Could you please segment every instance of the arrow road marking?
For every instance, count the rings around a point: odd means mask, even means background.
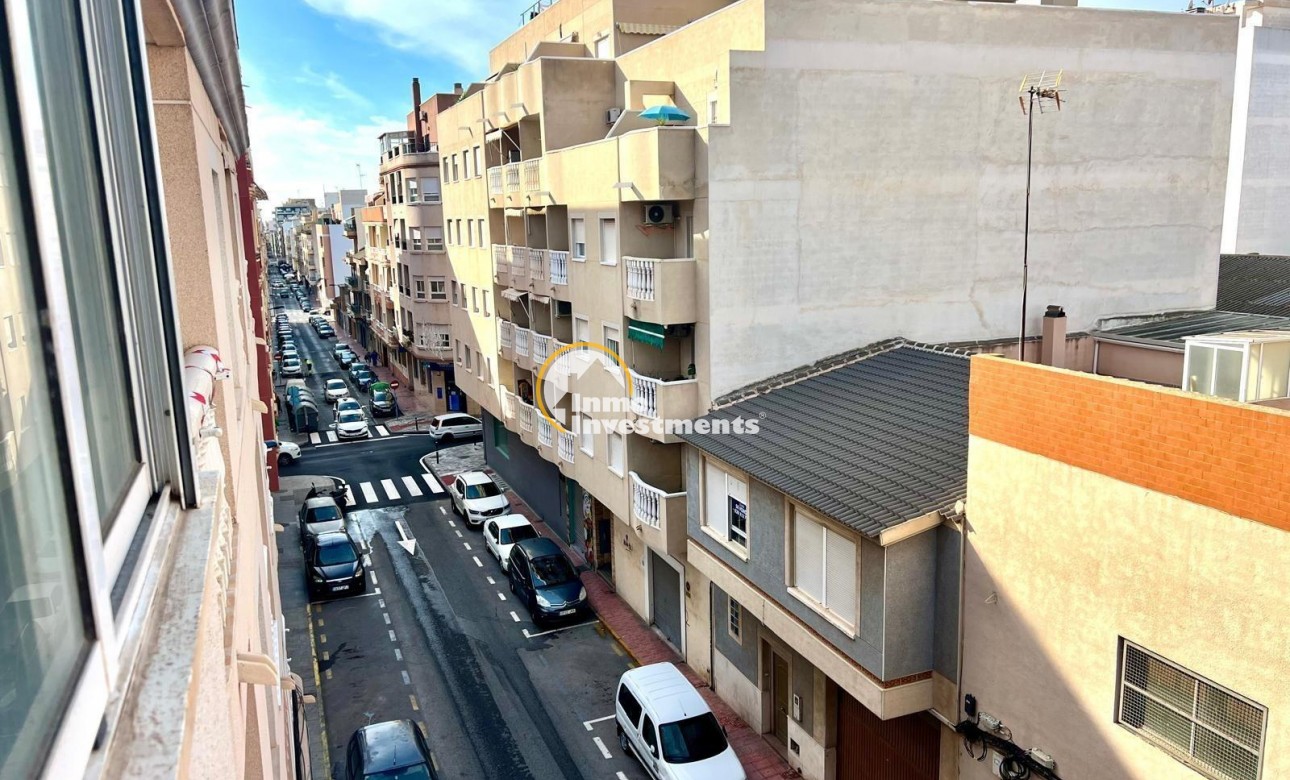
[[[406,550],[410,554],[415,554],[416,540],[405,530],[402,520],[395,520],[396,528],[400,536],[400,541],[397,543]]]

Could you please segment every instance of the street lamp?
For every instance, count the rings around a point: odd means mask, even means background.
[[[1023,247],[1023,269],[1020,331],[1018,345],[1018,359],[1025,362],[1024,345],[1026,334],[1028,283],[1028,256],[1033,150],[1033,126],[1035,112],[1045,113],[1045,109],[1062,110],[1061,85],[1063,70],[1030,74],[1024,77],[1019,88],[1019,102],[1023,113],[1027,118],[1027,161]]]

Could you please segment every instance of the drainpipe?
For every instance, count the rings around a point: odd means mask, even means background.
[[[267,343],[263,281],[263,263],[256,250],[254,239],[255,202],[251,192],[252,181],[248,157],[244,154],[237,161],[236,166],[243,249],[246,260],[245,280],[249,295],[256,346],[256,368],[258,376],[259,398],[268,411],[261,414],[261,434],[262,442],[275,439],[273,385],[269,370],[269,357]],[[272,492],[279,489],[279,473],[277,459],[277,450],[272,450],[267,457],[267,464],[269,487]]]

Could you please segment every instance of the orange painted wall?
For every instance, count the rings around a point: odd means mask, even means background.
[[[1126,482],[1290,531],[1290,412],[1215,399],[1122,380],[1026,364],[989,355],[972,357],[970,388],[970,434]]]

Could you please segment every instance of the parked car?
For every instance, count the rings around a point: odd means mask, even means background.
[[[342,439],[348,439],[369,438],[370,432],[366,415],[361,411],[361,407],[356,411],[346,411],[337,415],[337,420],[334,425],[338,437]]]
[[[385,778],[401,780],[438,780],[426,741],[418,726],[409,719],[372,724],[359,729],[351,736],[346,753],[344,780],[381,780]]]
[[[511,592],[526,605],[535,624],[541,625],[547,622],[561,619],[576,618],[588,609],[586,592],[573,566],[553,540],[541,536],[516,542],[512,545],[508,558],[507,573]]]
[[[354,379],[355,383],[361,392],[367,392],[370,388],[377,380],[376,375],[368,368],[362,366],[362,370],[358,372]]]
[[[333,531],[316,535],[308,552],[308,591],[311,598],[323,595],[362,593],[366,591],[366,578],[358,548],[345,531]]]
[[[270,440],[266,442],[266,448],[270,450],[278,449],[277,463],[281,466],[289,466],[295,461],[301,458],[302,452],[298,444],[288,441]]]
[[[350,411],[362,411],[362,406],[360,402],[353,398],[348,396],[338,400],[336,404],[336,412],[338,415],[343,412]]]
[[[339,354],[336,359],[339,366],[343,369],[349,369],[357,360],[357,356],[351,351],[347,349]]]
[[[345,527],[344,515],[335,497],[324,495],[308,497],[301,508],[299,515],[299,527],[301,543],[307,549],[312,543],[313,538],[322,533],[337,531],[343,531]]]
[[[470,415],[459,413],[450,413],[433,417],[429,427],[429,432],[436,441],[448,441],[482,434],[482,421]]]
[[[511,508],[508,500],[503,492],[493,480],[484,472],[475,471],[458,474],[449,491],[451,496],[454,510],[464,518],[468,526],[477,527],[481,525],[489,518],[509,513]]]
[[[495,558],[505,571],[509,571],[509,555],[514,544],[524,540],[538,537],[538,532],[522,514],[508,514],[495,518],[491,518],[485,522],[483,533],[486,548]]]
[[[318,330],[318,337],[325,339],[334,338],[336,335],[335,331],[331,325],[323,325]]]
[[[342,353],[345,352],[350,351],[350,348],[346,345],[339,342],[333,347],[332,354],[334,358],[339,358]]]
[[[346,500],[350,489],[348,483],[343,479],[336,477],[327,477],[328,482],[315,485],[311,488],[306,497],[308,499],[320,496],[329,497],[333,499],[339,503]]]
[[[704,700],[679,670],[671,663],[663,662],[627,670],[620,679],[615,702],[615,717],[621,750],[635,754],[650,775],[661,780],[680,780],[694,778],[709,780],[745,780],[746,775],[721,726]]]
[[[300,356],[296,347],[293,345],[289,347],[283,348],[281,354],[283,360],[293,359],[300,360]]]
[[[298,358],[285,358],[282,362],[281,372],[283,376],[298,377],[303,375],[303,366]]]
[[[348,387],[343,379],[334,378],[326,380],[324,387],[326,396],[328,400],[334,403],[349,395]]]
[[[365,372],[370,373],[370,368],[361,362],[357,362],[349,368],[348,373],[351,380],[357,382],[360,375]]]
[[[369,405],[373,416],[378,416],[382,417],[393,416],[395,412],[395,399],[393,394],[390,390],[377,389],[373,389],[371,393],[371,397]]]

